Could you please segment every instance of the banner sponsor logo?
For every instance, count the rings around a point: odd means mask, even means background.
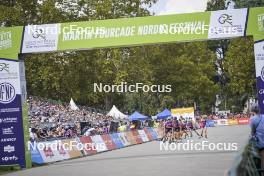
[[[218,38],[226,38],[233,37],[244,36],[245,26],[246,23],[247,9],[232,9],[228,10],[223,10],[211,12],[210,24],[208,33],[208,37],[209,39]]]
[[[14,133],[13,129],[14,131],[14,127],[12,125],[11,127],[3,128],[2,129],[2,135],[13,135]]]
[[[16,138],[2,138],[1,141],[1,143],[8,142],[15,142],[16,140]]]
[[[264,14],[260,14],[259,16],[258,14],[258,29],[260,32],[264,31]]]
[[[32,25],[26,26],[24,36],[23,46],[22,49],[22,53],[31,53],[38,52],[55,51],[57,50],[59,31],[59,24],[47,24],[45,25]]]
[[[0,72],[3,73],[4,72],[9,73],[9,64],[5,63],[1,63],[0,61]]]
[[[8,146],[4,146],[4,152],[6,152],[11,153],[15,151],[15,147],[10,145],[6,145]]]
[[[5,156],[7,157],[3,157],[1,158],[3,162],[17,161],[19,158],[15,155],[14,155],[10,157]]]
[[[16,93],[14,86],[12,84],[5,82],[3,83],[1,83],[0,86],[0,103],[6,104],[11,102],[15,99]]]
[[[227,23],[231,25],[232,25],[232,15],[227,14],[223,14],[219,17],[218,22],[223,25]]]
[[[261,78],[263,82],[264,80],[264,65],[261,70]]]
[[[18,121],[17,117],[6,117],[8,118],[4,118],[0,119],[0,124],[3,123],[17,123]]]
[[[12,47],[12,32],[10,31],[6,31],[8,32],[0,32],[0,50],[2,50],[7,49]]]

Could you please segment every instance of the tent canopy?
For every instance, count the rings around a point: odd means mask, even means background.
[[[171,112],[166,108],[164,110],[156,115],[157,117],[157,119],[165,119],[171,116]]]
[[[115,118],[124,119],[126,119],[128,116],[119,111],[115,105],[113,105],[113,106],[107,115],[111,116]]]
[[[136,111],[131,115],[130,115],[129,119],[130,121],[137,120],[144,120],[148,118],[147,116],[143,115]]]

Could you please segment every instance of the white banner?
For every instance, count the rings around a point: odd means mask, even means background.
[[[245,29],[247,16],[247,8],[243,8],[245,9],[234,9],[215,11],[211,12],[210,23],[208,34],[208,39],[212,39],[227,38],[233,37],[244,36]]]
[[[30,25],[25,27],[23,44],[22,51],[22,53],[29,53],[42,52],[55,51],[57,50],[59,33],[60,29],[60,24],[46,24],[44,25]]]

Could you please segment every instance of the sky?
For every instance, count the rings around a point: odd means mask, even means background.
[[[209,0],[158,0],[158,1],[150,10],[156,14],[154,15],[163,15],[172,14],[183,13],[200,12],[205,11],[207,2]]]

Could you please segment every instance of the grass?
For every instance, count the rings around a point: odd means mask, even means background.
[[[0,175],[1,175],[13,172],[18,171],[21,169],[20,166],[14,165],[16,166],[0,166]]]

